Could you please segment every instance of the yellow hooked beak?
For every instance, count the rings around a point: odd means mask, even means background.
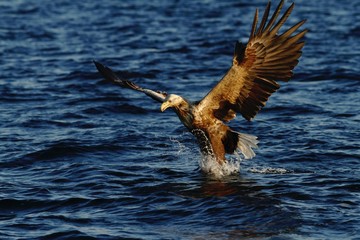
[[[162,103],[160,110],[163,112],[168,108],[171,107],[171,103],[168,101],[166,101]]]

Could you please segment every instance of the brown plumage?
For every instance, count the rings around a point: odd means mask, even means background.
[[[256,10],[248,43],[245,45],[239,42],[236,43],[232,66],[221,80],[203,99],[196,104],[191,103],[180,96],[142,88],[127,80],[122,80],[108,68],[95,61],[96,66],[105,78],[121,86],[143,92],[157,101],[162,102],[161,112],[170,107],[177,113],[179,118],[188,129],[197,138],[202,154],[214,157],[220,163],[226,162],[225,154],[233,154],[238,148],[246,159],[254,157],[253,148],[257,147],[257,138],[251,135],[235,132],[223,123],[236,118],[236,113],[240,113],[247,120],[253,119],[260,109],[265,106],[267,100],[280,86],[276,81],[288,81],[292,76],[294,67],[298,64],[298,60],[301,55],[301,50],[304,45],[303,38],[307,30],[296,32],[305,22],[305,19],[279,34],[280,29],[289,16],[294,7],[294,3],[289,7],[278,21],[277,20],[284,3],[282,0],[268,21],[271,2],[267,4],[262,20],[258,27],[258,10]]]

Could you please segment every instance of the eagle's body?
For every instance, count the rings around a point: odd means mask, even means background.
[[[280,86],[276,81],[288,81],[292,76],[292,70],[297,64],[304,44],[302,40],[307,30],[294,34],[305,21],[301,21],[279,35],[278,31],[292,11],[294,3],[288,8],[278,22],[277,18],[285,1],[282,0],[269,21],[270,1],[266,8],[261,23],[257,28],[258,11],[256,10],[249,41],[246,46],[240,42],[236,43],[232,66],[221,80],[201,101],[194,103],[190,102],[178,95],[144,89],[129,81],[120,79],[117,75],[108,68],[99,63],[95,62],[97,68],[107,80],[124,87],[139,91],[162,103],[161,112],[171,107],[185,126],[197,139],[203,155],[212,156],[221,164],[226,161],[225,155],[234,153],[238,148],[247,160],[255,156],[253,149],[257,147],[257,137],[250,135],[236,132],[229,128],[225,123],[235,118],[238,112],[247,120],[253,119],[260,109],[265,106],[266,102],[272,93],[276,91]]]

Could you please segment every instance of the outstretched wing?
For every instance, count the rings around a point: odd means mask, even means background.
[[[197,106],[199,110],[207,112],[217,118],[224,121],[228,121],[234,118],[237,112],[242,114],[245,119],[251,120],[266,103],[271,94],[277,90],[280,86],[276,81],[288,81],[292,76],[292,70],[298,63],[298,59],[301,55],[301,50],[304,45],[303,38],[307,30],[294,34],[305,22],[305,20],[301,21],[285,31],[281,34],[278,33],[280,28],[287,19],[293,9],[294,3],[289,7],[278,21],[277,20],[285,0],[282,0],[269,21],[268,20],[270,9],[270,0],[266,8],[260,25],[257,28],[258,10],[256,10],[248,44],[246,46],[237,41],[232,66],[227,73],[217,85],[201,100]]]
[[[94,61],[93,61],[98,71],[102,74],[105,79],[111,82],[124,88],[127,88],[142,92],[149,96],[155,100],[163,103],[167,95],[167,93],[159,91],[154,91],[149,89],[145,89],[128,80],[123,80],[114,73],[110,68],[105,66],[98,62]]]

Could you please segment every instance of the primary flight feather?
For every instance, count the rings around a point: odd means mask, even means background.
[[[257,136],[236,132],[224,123],[236,118],[236,113],[240,113],[245,119],[251,120],[266,103],[271,94],[281,87],[276,81],[288,81],[292,77],[294,68],[298,63],[304,43],[303,38],[307,30],[297,31],[306,22],[304,20],[287,29],[280,34],[279,31],[293,10],[294,4],[289,7],[278,21],[277,21],[285,0],[281,0],[269,21],[271,2],[267,4],[261,21],[258,27],[258,10],[256,10],[248,43],[246,45],[236,42],[232,65],[226,74],[210,92],[199,102],[193,103],[177,95],[143,88],[130,81],[121,79],[109,68],[99,63],[94,61],[99,72],[108,80],[122,87],[142,92],[161,103],[161,111],[171,108],[175,111],[181,121],[192,134],[197,138],[202,154],[216,159],[218,163],[223,164],[226,160],[225,155],[234,153],[239,149],[246,160],[255,157],[253,149],[257,147]]]

